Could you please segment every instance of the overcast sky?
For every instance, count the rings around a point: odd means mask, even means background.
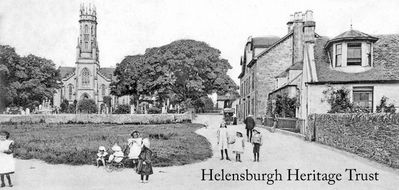
[[[172,0],[165,1],[159,0],[115,0],[111,1],[89,0],[70,0],[66,1],[46,0],[0,0],[0,43],[14,46],[18,54],[25,55],[30,53],[51,59],[59,66],[74,66],[75,60],[75,50],[79,28],[78,22],[79,16],[79,7],[81,3],[91,3],[96,5],[98,17],[98,40],[100,51],[100,66],[105,67],[113,67],[127,55],[142,54],[146,48],[164,45],[178,39],[192,39],[202,41],[222,51],[222,57],[228,59],[233,68],[228,74],[238,83],[238,76],[240,72],[239,59],[248,36],[284,36],[287,32],[286,24],[290,15],[297,11],[313,10],[316,23],[316,32],[324,36],[333,37],[349,29],[352,21],[353,28],[369,34],[380,34],[399,33],[399,0],[337,0],[333,1],[317,0],[296,1],[280,0]]]

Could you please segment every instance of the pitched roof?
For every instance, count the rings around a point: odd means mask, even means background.
[[[105,68],[100,68],[100,71],[99,72],[106,77],[112,80],[116,79],[113,73],[114,73],[115,68],[111,68],[107,67],[109,68],[103,67]]]
[[[289,69],[290,70],[302,70],[303,68],[303,61],[299,61],[301,62],[298,62],[292,65],[284,71],[280,73],[280,74],[275,77],[275,78],[279,78],[288,76]]]
[[[60,75],[61,79],[66,77],[73,73],[74,73],[75,69],[75,67],[59,67],[58,70],[60,71]]]
[[[75,72],[75,67],[59,67],[60,75],[61,79],[65,78],[69,76],[73,73]],[[99,72],[106,77],[113,80],[115,79],[115,75],[114,77],[113,73],[115,69],[116,68],[100,68],[100,70]]]
[[[355,30],[351,29],[351,30],[345,32],[328,41],[326,45],[327,48],[332,43],[347,40],[368,40],[374,42],[378,40],[379,39],[375,37],[365,33]]]
[[[331,66],[325,47],[325,46],[329,38],[323,37],[317,38],[316,41],[314,51],[317,76],[319,81],[314,83],[334,83],[357,82],[363,82],[367,81],[371,82],[376,81],[386,81],[399,80],[399,34],[394,34],[392,35],[378,35],[378,41],[374,44],[373,61],[373,68],[363,72],[355,73],[348,73],[340,71],[334,70]]]
[[[281,38],[274,36],[269,36],[267,37],[253,37],[252,40],[252,45],[255,47],[262,47],[266,48],[271,46],[272,45]]]

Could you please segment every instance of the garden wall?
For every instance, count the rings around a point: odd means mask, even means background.
[[[308,125],[306,129],[306,136],[308,140],[314,139],[317,142],[328,145],[351,152],[363,157],[369,158],[388,165],[392,167],[399,168],[399,114],[394,114],[390,115],[384,114],[313,114],[308,117]]]
[[[104,123],[127,124],[155,124],[172,123],[191,122],[192,118],[191,113],[186,113],[184,114],[111,114],[107,115],[103,114],[65,114],[43,115],[0,115],[0,123]]]

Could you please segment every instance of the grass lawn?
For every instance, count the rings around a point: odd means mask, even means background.
[[[81,165],[86,164],[95,164],[96,155],[98,147],[102,145],[106,147],[108,152],[111,152],[110,148],[117,142],[122,147],[126,145],[132,131],[137,130],[141,133],[143,137],[150,137],[151,148],[155,154],[153,161],[153,166],[169,166],[182,165],[200,161],[208,158],[212,156],[212,152],[210,144],[206,138],[195,133],[194,131],[204,126],[197,124],[171,124],[149,125],[125,125],[103,124],[17,124],[15,125],[0,125],[0,129],[8,130],[11,135],[10,139],[14,140],[16,144],[15,157],[22,159],[29,159],[33,158],[43,160],[48,163],[59,164]]]

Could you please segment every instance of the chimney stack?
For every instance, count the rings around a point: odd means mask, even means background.
[[[305,43],[314,43],[315,39],[315,21],[313,19],[313,11],[309,10],[308,9],[305,13],[304,18],[304,39]]]
[[[287,21],[288,33],[292,32],[293,28],[294,15],[292,14],[291,14],[288,23]]]
[[[303,16],[302,12],[296,12],[294,13],[293,28],[293,64],[304,61],[303,60],[303,56],[304,38],[303,26],[304,24],[303,20]]]

